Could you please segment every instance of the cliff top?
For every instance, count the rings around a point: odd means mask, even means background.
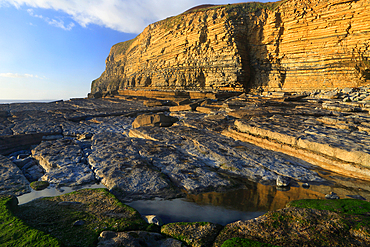
[[[166,18],[153,24],[159,25],[168,30],[173,28],[182,22],[185,17],[189,14],[192,14],[198,12],[206,12],[210,10],[218,10],[224,8],[229,18],[232,18],[233,15],[243,13],[251,13],[261,9],[267,9],[273,11],[277,9],[280,5],[284,3],[289,0],[282,0],[275,2],[268,2],[264,3],[260,2],[250,2],[231,4],[221,5],[205,4],[193,7],[179,15]],[[124,54],[131,45],[135,40],[136,38],[130,40],[122,42],[116,44],[112,47],[111,54]]]

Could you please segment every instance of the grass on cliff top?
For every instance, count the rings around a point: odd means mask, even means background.
[[[105,189],[86,189],[55,197],[41,198],[19,206],[16,215],[28,225],[40,231],[49,233],[52,236],[59,240],[62,246],[96,246],[99,235],[102,231],[108,230],[117,231],[140,230],[146,230],[148,226],[143,220],[138,212],[134,209],[120,202],[111,194]],[[84,224],[77,226],[72,225],[78,220]]]
[[[134,37],[136,38],[127,41],[118,43],[114,45],[113,44],[112,51],[115,54],[123,54],[129,49],[132,44],[136,39],[138,37]]]
[[[281,1],[273,2],[255,2],[239,3],[223,5],[205,6],[203,9],[202,6],[192,8],[189,10],[184,12],[183,14],[193,13],[202,11],[219,9],[220,8],[224,8],[228,11],[233,10],[241,10],[246,13],[254,12],[260,9],[267,9],[273,11],[275,11],[279,6],[287,1],[288,0],[279,0]]]
[[[44,247],[60,246],[58,240],[47,234],[39,230],[32,228],[27,225],[20,219],[13,214],[13,210],[17,207],[14,201],[16,199],[9,196],[0,196],[0,246],[15,246],[20,247],[25,246],[46,246]]]
[[[221,8],[225,8],[228,14],[238,15],[242,13],[249,13],[254,12],[260,9],[267,9],[273,11],[275,11],[277,8],[288,0],[282,0],[275,2],[268,2],[264,3],[260,2],[251,2],[234,4],[222,5],[203,5],[194,7],[190,9],[179,15],[167,18],[165,20],[159,21],[166,30],[168,30],[181,23],[185,14],[193,13],[211,10],[216,10]],[[117,54],[124,54],[130,47],[137,37],[127,41],[118,43],[112,46],[112,53]]]
[[[271,11],[274,11],[280,6],[288,0],[282,0],[275,2],[268,2],[264,3],[260,2],[252,2],[232,4],[222,5],[213,5],[215,6],[203,5],[206,7],[198,6],[193,8],[179,15],[167,18],[167,19],[160,21],[162,23],[162,27],[167,30],[171,29],[179,24],[183,23],[185,15],[193,13],[201,12],[205,12],[205,15],[209,14],[208,11],[213,10],[217,10],[223,8],[225,9],[227,14],[228,18],[232,19],[236,19],[240,17],[245,14],[251,13],[261,9],[267,9]]]

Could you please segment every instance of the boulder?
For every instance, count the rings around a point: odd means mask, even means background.
[[[155,215],[144,215],[142,216],[145,221],[149,224],[155,224],[159,226],[162,226],[163,224],[163,223],[162,219]]]
[[[286,187],[290,185],[291,179],[291,178],[279,175],[277,178],[276,183],[277,186],[280,187]]]
[[[31,192],[31,191],[28,180],[26,178],[22,173],[20,169],[12,162],[7,158],[1,155],[0,156],[0,194],[16,195],[17,196],[27,193]]]
[[[168,127],[172,125],[174,123],[178,121],[178,119],[177,118],[165,115],[165,114],[160,113],[158,114],[147,114],[139,115],[132,124],[132,128],[136,128],[144,126],[151,126]]]

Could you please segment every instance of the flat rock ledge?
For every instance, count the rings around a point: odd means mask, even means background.
[[[260,95],[234,94],[218,97],[213,94],[200,94],[196,97],[171,95],[163,93],[132,96],[121,94],[111,98],[95,99],[79,99],[46,103],[8,104],[0,105],[0,153],[9,157],[1,159],[1,165],[7,170],[1,178],[4,185],[3,193],[23,194],[29,192],[28,182],[42,180],[59,187],[101,183],[122,200],[150,199],[154,197],[173,198],[190,194],[229,190],[245,187],[244,180],[275,186],[278,178],[283,177],[290,181],[289,186],[332,184],[342,188],[342,192],[336,191],[339,196],[350,195],[353,188],[361,188],[360,196],[368,198],[370,174],[370,130],[369,100],[370,88],[363,87],[349,90],[335,90],[327,92],[309,92],[300,94],[277,92]],[[318,186],[309,188],[326,194],[330,192]],[[347,177],[359,179],[355,182]],[[352,96],[351,102],[345,99]]]

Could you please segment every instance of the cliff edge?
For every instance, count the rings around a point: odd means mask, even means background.
[[[114,45],[106,61],[106,69],[100,77],[92,82],[91,93],[113,93],[120,89],[197,90],[230,90],[243,91],[254,90],[297,91],[351,87],[356,87],[370,83],[370,0],[288,0],[270,3],[245,3],[213,6],[209,5],[191,9],[182,14],[151,24],[134,39]]]

